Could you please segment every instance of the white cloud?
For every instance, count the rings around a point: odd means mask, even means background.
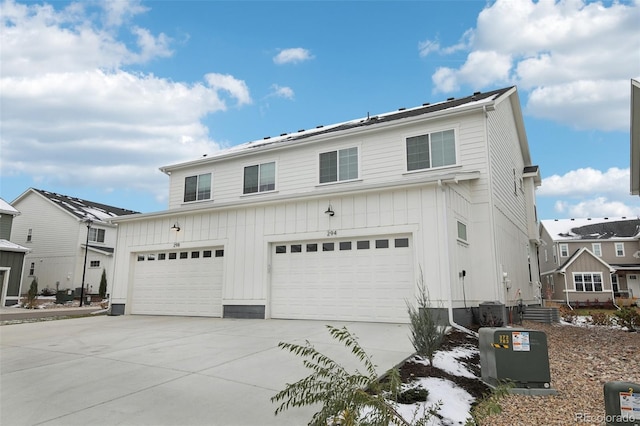
[[[630,175],[630,169],[621,169],[613,167],[604,172],[591,168],[582,168],[568,172],[562,176],[554,175],[543,179],[540,187],[537,191],[538,196],[578,196],[588,194],[607,194],[628,195],[628,191]]]
[[[166,178],[157,169],[161,166],[196,158],[219,149],[218,144],[210,139],[202,120],[208,114],[226,109],[225,98],[232,98],[239,106],[252,102],[246,83],[229,75],[209,73],[199,83],[176,82],[150,74],[127,72],[123,67],[128,64],[142,63],[171,55],[171,39],[163,34],[154,35],[147,29],[130,23],[131,19],[146,10],[137,2],[73,3],[62,9],[54,9],[51,5],[23,4],[7,1],[1,5],[0,34],[2,73],[0,77],[0,102],[4,106],[1,117],[2,174],[9,176],[27,175],[42,185],[82,185],[105,189],[122,188],[155,194],[158,199],[166,198]],[[129,31],[133,41],[129,46],[116,35]]]
[[[628,192],[630,173],[629,169],[610,168],[605,172],[591,168],[581,168],[562,175],[555,175],[542,179],[542,184],[537,191],[537,197],[547,197],[562,198],[555,201],[554,206],[555,211],[563,214],[567,217],[598,217],[621,216],[633,216],[640,215],[640,203],[637,197],[631,197]]]
[[[625,217],[640,216],[640,207],[635,207],[627,205],[620,201],[610,201],[605,197],[598,197],[574,203],[563,201],[556,201],[554,208],[556,211],[563,214],[567,217],[577,218],[598,217]]]
[[[294,90],[289,87],[284,86],[280,86],[276,84],[271,85],[272,92],[270,96],[274,96],[283,98],[288,99],[293,99],[295,95]]]
[[[464,35],[462,41],[454,46],[442,47],[436,42],[423,42],[420,46],[421,56],[435,52],[446,54],[465,48],[469,51],[466,62],[458,68],[440,68],[431,76],[437,92],[454,92],[464,85],[470,85],[476,90],[497,84],[517,84],[521,89],[533,91],[526,105],[527,112],[535,116],[551,119],[580,128],[612,130],[628,130],[629,78],[640,76],[640,63],[637,59],[640,43],[637,24],[640,20],[640,1],[636,0],[629,3],[612,2],[608,7],[599,2],[586,3],[582,0],[560,1],[498,0],[487,6],[479,15],[476,27]],[[490,61],[496,57],[496,64]]]
[[[313,57],[308,49],[301,48],[290,48],[281,50],[273,59],[274,63],[279,64],[297,63],[302,62],[313,59]]]
[[[215,90],[223,90],[229,93],[231,96],[237,100],[239,105],[248,104],[252,102],[249,92],[249,90],[245,82],[237,79],[230,75],[226,75],[214,73],[205,74],[205,79],[211,88]]]

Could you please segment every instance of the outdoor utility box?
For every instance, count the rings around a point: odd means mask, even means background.
[[[488,301],[479,304],[479,321],[481,326],[490,327],[501,327],[507,324],[507,316],[505,304],[495,301],[492,302]]]
[[[492,387],[496,387],[504,383],[513,385],[509,392],[534,395],[548,395],[557,393],[551,386],[547,339],[546,334],[540,331],[510,328],[496,328],[484,327],[479,329],[479,344],[482,381]]]
[[[615,381],[617,382],[607,382],[604,386],[605,410],[606,415],[605,420],[607,426],[633,426],[640,425],[640,384],[627,382]]]

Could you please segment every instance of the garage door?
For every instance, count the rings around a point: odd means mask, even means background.
[[[134,267],[134,278],[131,313],[136,314],[202,316],[220,317],[222,312],[221,300],[222,294],[224,249],[220,248],[197,249],[138,254]]]
[[[409,235],[328,241],[309,241],[272,245],[271,314],[272,318],[339,320],[407,323],[408,319],[406,300],[414,300],[413,249]]]

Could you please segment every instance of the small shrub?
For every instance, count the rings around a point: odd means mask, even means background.
[[[99,287],[99,294],[100,298],[104,299],[106,295],[107,287],[106,269],[103,269]]]
[[[630,331],[636,331],[636,327],[640,325],[640,313],[635,308],[625,307],[613,313],[617,317],[616,320],[617,324],[622,327],[626,327]]]
[[[426,389],[418,387],[419,388],[410,388],[406,390],[399,393],[397,397],[397,402],[401,404],[413,404],[417,402],[422,402],[427,400],[429,393],[430,392]]]
[[[590,322],[594,325],[605,326],[609,326],[612,322],[611,318],[607,313],[603,312],[592,312],[594,313],[590,313],[591,318]]]
[[[26,300],[25,304],[25,308],[32,309],[33,309],[37,306],[38,288],[37,278],[34,278],[31,283],[30,287],[28,291]]]
[[[569,323],[574,323],[577,317],[577,316],[573,310],[566,305],[562,305],[559,310],[562,320]]]
[[[407,301],[407,306],[410,319],[411,341],[418,355],[429,360],[429,364],[433,365],[433,357],[435,353],[441,346],[446,334],[446,326],[439,324],[440,317],[432,311],[429,295],[421,273],[418,283],[418,288],[420,293],[418,299],[418,309]]]
[[[374,425],[396,425],[407,426],[411,424],[426,425],[428,420],[434,414],[431,409],[414,423],[408,423],[396,409],[393,401],[400,394],[401,380],[396,368],[389,373],[389,379],[384,388],[378,380],[375,366],[368,355],[359,344],[356,337],[345,328],[327,327],[332,337],[344,345],[364,366],[365,374],[358,371],[351,373],[338,363],[315,349],[308,341],[303,345],[280,342],[277,346],[305,359],[302,364],[312,371],[310,375],[292,384],[287,384],[286,388],[272,397],[271,402],[279,404],[275,411],[276,415],[290,407],[315,406],[320,408],[310,420],[309,425],[316,426],[340,425],[345,426]]]

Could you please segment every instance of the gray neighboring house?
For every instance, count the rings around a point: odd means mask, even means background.
[[[539,254],[543,297],[549,300],[572,305],[585,305],[610,302],[618,298],[635,300],[640,296],[640,218],[597,218],[546,220],[541,221],[541,239],[543,243]]]
[[[14,217],[18,216],[21,213],[4,200],[0,198],[0,306],[6,306],[18,303],[25,255],[30,249],[11,242],[10,237]]]
[[[135,214],[137,212],[38,189],[30,188],[14,200],[11,204],[22,213],[14,219],[11,234],[11,241],[23,245],[30,250],[25,257],[25,264],[22,282],[23,293],[27,289],[33,279],[37,277],[39,291],[45,288],[53,290],[75,290],[81,287],[84,268],[85,251],[88,247],[85,280],[85,290],[92,294],[97,294],[103,270],[107,271],[107,284],[111,284],[113,273],[113,258],[117,232],[117,227],[108,221],[118,216]],[[91,220],[90,229],[87,220]]]

